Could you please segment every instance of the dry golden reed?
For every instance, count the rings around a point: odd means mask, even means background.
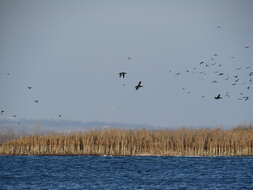
[[[109,129],[93,130],[85,132],[66,134],[55,134],[43,136],[36,135],[34,136],[22,137],[18,139],[4,143],[0,145],[0,154],[5,155],[145,155],[184,156],[224,156],[249,155],[253,155],[253,126],[246,126],[227,130],[217,128],[215,129],[179,129],[173,130],[169,129],[159,130],[135,129],[130,130],[124,129]]]

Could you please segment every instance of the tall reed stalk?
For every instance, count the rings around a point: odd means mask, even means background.
[[[175,155],[208,156],[220,156],[253,155],[253,126],[247,126],[226,130],[217,128],[215,129],[185,129],[169,130],[171,129],[158,130],[136,129],[137,130],[117,129],[113,129],[93,130],[85,132],[68,134],[55,134],[43,136],[38,135],[19,138],[19,139],[7,142],[0,145],[0,154],[5,155],[164,155],[171,156]]]

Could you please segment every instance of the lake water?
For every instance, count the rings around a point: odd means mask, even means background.
[[[25,189],[57,189],[61,190],[68,189],[124,189],[188,189],[226,189],[231,190],[240,189],[253,189],[253,157],[154,157],[150,156],[144,157],[125,157],[103,156],[0,156],[0,190]]]

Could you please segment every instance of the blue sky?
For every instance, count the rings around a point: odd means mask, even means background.
[[[0,100],[0,109],[5,111],[1,118],[10,118],[14,113],[18,118],[35,119],[58,119],[58,114],[62,114],[62,119],[70,120],[138,123],[165,126],[201,126],[232,125],[253,122],[253,87],[249,73],[253,71],[253,2],[249,0],[206,0],[184,1],[180,0],[168,1],[95,1],[64,1],[0,0],[0,85],[1,89]],[[118,74],[121,70],[128,73],[126,79],[119,79]],[[133,88],[141,80],[145,86],[137,91]],[[238,75],[240,81],[233,87],[234,75]],[[220,93],[224,99],[218,100],[213,100]],[[207,63],[208,67],[198,64],[202,61]],[[27,86],[32,86],[31,90],[27,90]],[[36,99],[40,100],[38,104],[34,103]],[[222,72],[225,76],[217,76]],[[247,96],[249,100],[242,100]],[[128,56],[133,58],[128,61]],[[176,72],[181,72],[177,77]],[[226,92],[231,97],[226,97]],[[206,75],[199,73],[204,71]],[[212,83],[216,79],[218,83]]]

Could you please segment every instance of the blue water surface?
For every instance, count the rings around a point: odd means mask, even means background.
[[[106,156],[0,156],[0,190],[25,189],[57,189],[61,190],[70,189],[106,189],[110,190],[119,189],[185,189],[226,189],[230,190],[239,189],[246,189],[253,190],[253,157],[159,157],[145,156],[128,157]]]

